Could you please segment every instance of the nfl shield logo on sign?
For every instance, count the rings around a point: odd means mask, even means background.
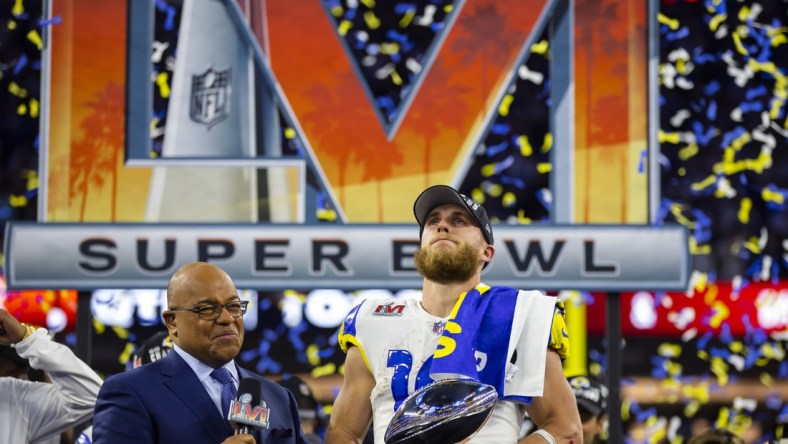
[[[228,117],[229,112],[231,68],[224,70],[217,70],[211,67],[202,74],[192,76],[192,85],[190,109],[190,118],[194,121],[206,125],[209,130],[212,126]]]

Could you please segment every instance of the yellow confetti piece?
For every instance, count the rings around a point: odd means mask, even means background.
[[[681,166],[678,170],[678,175],[681,176],[685,176],[687,172],[686,168],[682,167]]]
[[[364,19],[366,23],[370,30],[375,30],[380,27],[380,20],[375,16],[374,12],[370,11],[368,11],[364,13]]]
[[[408,27],[412,20],[415,16],[415,11],[413,10],[408,10],[399,22],[399,26],[402,28]]]
[[[761,373],[759,378],[762,384],[763,384],[768,387],[772,387],[774,384],[774,378],[770,375],[767,373]]]
[[[671,18],[662,13],[658,13],[657,18],[658,18],[658,22],[667,26],[672,30],[677,30],[680,25],[680,20]]]
[[[671,143],[676,144],[680,142],[680,137],[681,137],[679,132],[665,132],[662,130],[658,130],[658,141],[661,143]]]
[[[22,88],[15,82],[13,81],[9,83],[8,90],[11,94],[20,98],[26,98],[27,96],[27,90],[23,88]]]
[[[721,386],[726,386],[728,382],[728,365],[721,357],[717,356],[711,359],[711,363],[710,370],[714,373],[718,380],[718,384]]]
[[[36,46],[40,51],[43,47],[43,42],[40,36],[36,30],[32,30],[28,32],[27,37],[32,43],[36,45]]]
[[[730,350],[734,353],[739,353],[744,352],[745,348],[744,344],[740,341],[732,341],[729,347]]]
[[[776,47],[782,44],[787,43],[788,43],[788,40],[784,34],[777,34],[770,39],[770,44],[772,47]]]
[[[630,417],[631,405],[631,400],[629,399],[623,399],[621,405],[621,416],[622,420],[627,421],[628,421]]]
[[[492,197],[496,198],[501,196],[503,192],[503,187],[500,183],[496,183],[494,184],[493,184],[487,188],[487,194],[491,196]]]
[[[550,172],[552,169],[552,164],[550,163],[540,163],[538,164],[537,165],[537,170],[540,174],[544,174]]]
[[[9,20],[7,23],[7,27],[9,30],[13,30],[16,29],[16,22],[13,20]]]
[[[503,195],[502,202],[503,206],[508,208],[512,207],[516,204],[517,200],[516,196],[513,192],[508,192]]]
[[[394,70],[393,69],[390,73],[390,77],[392,78],[392,82],[396,85],[398,85],[398,86],[403,84],[403,81],[400,75]]]
[[[667,343],[663,343],[658,346],[657,352],[659,356],[674,358],[680,357],[681,355],[682,347],[677,344]]]
[[[33,98],[31,98],[29,103],[30,113],[30,117],[33,118],[37,118],[39,113],[39,103],[37,99]]]
[[[542,55],[547,53],[549,49],[549,43],[547,40],[543,40],[536,43],[532,44],[531,49],[532,53],[538,54]]]
[[[532,219],[528,217],[525,216],[525,214],[524,210],[518,210],[518,216],[517,214],[518,224],[530,224],[532,223]]]
[[[130,342],[127,342],[123,350],[118,357],[118,362],[121,364],[127,364],[134,350],[134,344]]]
[[[381,53],[388,55],[394,54],[398,52],[400,48],[399,44],[395,42],[388,42],[380,45],[380,49]]]
[[[693,191],[701,191],[707,188],[715,183],[716,179],[716,175],[709,175],[704,179],[699,182],[691,183],[691,187]]]
[[[685,417],[690,418],[694,416],[700,408],[702,403],[697,400],[693,400],[688,403],[687,404],[684,409],[684,413]]]
[[[545,134],[545,135],[541,150],[542,153],[546,153],[550,151],[553,145],[553,138],[551,133],[550,133]]]
[[[749,221],[750,212],[752,207],[752,199],[746,197],[741,200],[739,209],[738,214],[738,220],[743,224],[747,224]]]
[[[482,176],[485,177],[490,177],[495,174],[496,163],[491,163],[491,164],[487,164],[482,166],[481,171]]]
[[[303,302],[306,298],[306,295],[297,291],[293,290],[285,290],[284,295],[287,297],[292,297],[297,299]]]
[[[717,419],[715,422],[715,428],[721,428],[725,429],[728,425],[729,414],[729,410],[727,407],[723,407],[719,410]]]
[[[730,310],[723,302],[718,300],[719,301],[715,301],[712,307],[714,314],[709,321],[709,325],[714,329],[718,328],[724,320],[728,319],[730,314]]]
[[[754,58],[750,58],[748,61],[748,66],[752,68],[756,72],[760,71],[768,73],[775,75],[778,71],[778,69],[774,62],[759,62]]]
[[[316,366],[320,364],[320,360],[319,353],[320,350],[318,346],[314,344],[312,344],[306,347],[306,355],[309,363],[312,367]]]
[[[170,88],[167,81],[168,77],[168,72],[162,72],[157,75],[155,83],[156,83],[159,89],[159,93],[162,98],[169,98],[170,94]]]
[[[106,329],[105,325],[99,321],[94,318],[93,321],[93,327],[95,332],[100,335],[104,333]]]
[[[316,213],[318,220],[328,221],[332,222],[336,220],[337,219],[337,215],[335,211],[331,209],[318,209]]]
[[[480,189],[479,188],[475,188],[471,190],[471,198],[478,203],[483,205],[485,203],[486,199],[485,193]]]
[[[375,0],[361,0],[361,3],[365,5],[366,7],[371,9],[375,8]]]
[[[699,272],[693,275],[694,279],[693,289],[698,292],[702,292],[706,290],[706,288],[708,281],[708,274],[704,272]]]
[[[522,135],[517,138],[517,143],[520,148],[520,154],[524,157],[530,157],[533,153],[533,149],[527,136],[526,135]]]
[[[692,143],[680,149],[678,153],[680,160],[685,161],[695,156],[699,152],[699,148],[697,144]]]
[[[784,203],[784,195],[779,192],[775,192],[768,188],[763,188],[761,194],[764,201],[771,202],[781,205]]]
[[[27,203],[28,201],[26,196],[24,195],[17,195],[11,194],[9,197],[9,204],[14,208],[24,207]]]
[[[317,378],[324,376],[332,375],[337,373],[336,365],[333,363],[328,363],[328,364],[321,366],[313,368],[310,373],[311,376]]]
[[[27,112],[27,106],[24,104],[20,104],[17,108],[17,114],[20,115],[25,115]]]
[[[444,10],[447,14],[448,13],[454,10],[453,5],[449,4],[449,5],[444,6]]]
[[[738,17],[739,21],[745,22],[746,21],[748,17],[750,12],[750,8],[746,6],[744,6],[739,10]]]
[[[498,108],[499,115],[504,116],[508,116],[510,106],[514,99],[514,96],[511,94],[506,94],[503,98]]]
[[[113,325],[112,330],[116,335],[118,338],[123,339],[128,339],[130,335],[130,331],[126,329],[118,326],[114,326]]]
[[[716,31],[720,24],[724,23],[727,18],[727,14],[715,14],[709,22],[709,27],[711,31]]]
[[[343,7],[340,5],[336,5],[330,9],[330,13],[335,17],[340,17],[343,15],[344,11]]]
[[[338,31],[339,35],[343,36],[343,37],[347,35],[348,31],[353,28],[353,24],[351,21],[347,20],[342,20],[344,21],[341,21],[338,27]]]
[[[11,12],[14,16],[18,16],[24,13],[24,11],[23,0],[15,0],[14,6],[12,8]]]
[[[284,131],[285,138],[289,140],[293,139],[296,135],[296,131],[292,128],[291,127],[287,127]]]
[[[711,245],[699,245],[696,240],[694,236],[690,236],[689,243],[690,250],[691,254],[696,255],[707,255],[711,253]]]
[[[26,182],[26,188],[28,191],[37,189],[39,184],[39,182],[38,175],[36,171],[29,171],[27,175],[26,176],[27,181]]]

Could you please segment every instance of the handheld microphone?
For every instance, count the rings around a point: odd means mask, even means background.
[[[239,384],[237,399],[231,401],[227,419],[235,429],[237,434],[248,434],[253,433],[255,429],[269,428],[269,410],[262,399],[262,386],[260,381],[252,378],[242,378]]]

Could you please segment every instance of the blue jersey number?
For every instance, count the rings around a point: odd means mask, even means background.
[[[395,402],[394,408],[395,412],[409,394],[408,390],[410,373],[413,367],[413,358],[411,353],[406,350],[389,350],[387,363],[387,367],[393,367],[394,371],[391,384],[392,396]],[[432,382],[429,372],[433,358],[431,355],[421,367],[418,372],[416,378],[415,391]]]

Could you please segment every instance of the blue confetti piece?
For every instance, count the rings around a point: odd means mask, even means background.
[[[486,156],[492,157],[507,150],[510,145],[508,141],[504,141],[498,144],[488,146],[485,152]]]
[[[645,422],[648,418],[656,416],[657,413],[656,408],[650,408],[636,414],[636,421],[639,422]]]
[[[525,189],[526,185],[522,179],[505,175],[498,177],[501,184],[507,185],[511,185],[519,189]]]
[[[645,148],[641,150],[641,153],[638,166],[638,173],[641,174],[645,173],[647,158],[648,160],[648,152]]]
[[[57,15],[59,16],[55,16],[48,20],[42,19],[41,18],[38,22],[39,27],[45,27],[53,25],[57,25],[61,24],[62,20],[61,16]]]
[[[710,140],[714,137],[715,133],[715,127],[710,127],[704,132],[702,124],[698,121],[694,121],[692,124],[692,129],[695,134],[698,145],[702,146],[706,146]]]
[[[693,56],[693,60],[696,64],[701,65],[708,63],[716,62],[718,59],[718,57],[712,54],[708,53],[701,53]],[[709,93],[707,92],[708,96],[720,89],[718,88]],[[716,80],[710,83],[716,83],[718,87],[720,85]],[[711,85],[707,85],[706,91],[708,91],[708,87]]]
[[[491,127],[490,132],[491,134],[496,135],[504,135],[508,134],[511,130],[511,126],[507,123],[496,123]]]
[[[734,339],[732,335],[730,327],[728,323],[727,322],[723,322],[721,326],[720,337],[723,343],[728,344],[730,344]]]
[[[687,26],[682,26],[681,28],[674,32],[669,32],[665,34],[665,38],[669,41],[672,41],[684,38],[688,36],[689,36],[689,30]]]
[[[747,89],[745,92],[745,96],[746,100],[750,101],[767,93],[768,91],[764,85],[759,85],[759,86]]]
[[[14,67],[13,72],[14,75],[18,75],[21,70],[27,65],[28,59],[25,53],[22,53]]]
[[[739,107],[743,113],[752,112],[761,112],[764,108],[764,104],[756,101],[757,102],[742,102]]]
[[[700,350],[704,350],[709,341],[712,337],[713,336],[712,332],[706,332],[697,342],[697,349]]]
[[[717,116],[717,105],[716,101],[711,101],[707,109],[707,119],[711,121],[712,121],[716,120]]]
[[[721,89],[720,82],[717,80],[712,80],[711,82],[704,87],[704,94],[709,96],[713,95]]]

